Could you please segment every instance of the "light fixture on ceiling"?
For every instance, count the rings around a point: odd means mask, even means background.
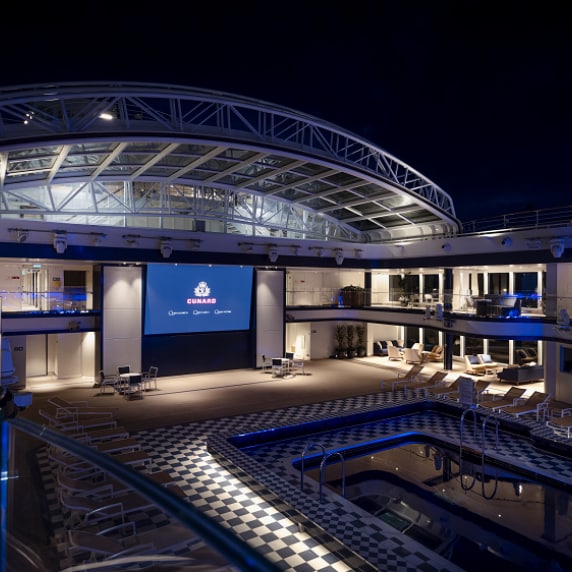
[[[142,237],[139,236],[141,235],[127,234],[122,237],[127,243],[130,247],[134,247],[138,245],[138,239]]]
[[[335,254],[335,258],[337,265],[342,265],[344,260],[344,254],[342,249],[340,248],[336,248],[338,249],[334,249]]]
[[[58,254],[62,254],[66,251],[68,244],[67,237],[65,233],[61,232],[55,232],[53,238],[53,247]]]
[[[278,251],[276,247],[270,247],[268,253],[268,255],[270,262],[274,264],[277,260],[279,255]]]
[[[160,244],[160,250],[162,257],[166,259],[170,257],[173,251],[172,241],[168,238],[162,238]]]
[[[560,258],[564,252],[565,248],[565,243],[564,239],[552,239],[550,242],[550,251],[554,258]]]

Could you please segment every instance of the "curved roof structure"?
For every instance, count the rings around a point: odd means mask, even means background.
[[[371,143],[336,126],[283,107],[228,94],[168,85],[129,83],[68,83],[53,85],[20,86],[0,91],[0,219],[30,219],[61,223],[176,230],[196,230],[252,236],[273,236],[361,243],[456,233],[459,227],[451,197],[419,172]]]

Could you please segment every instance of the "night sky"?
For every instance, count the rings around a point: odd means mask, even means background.
[[[570,138],[572,131],[572,33],[565,2],[408,1],[328,2],[308,0],[304,2],[247,2],[235,3],[171,2],[143,3],[130,11],[104,2],[71,4],[65,11],[58,3],[34,8],[15,3],[3,8],[3,29],[0,45],[4,58],[0,86],[66,81],[128,81],[168,83],[223,91],[283,105],[336,124],[372,142],[412,166],[452,196],[458,218],[465,221],[517,211],[572,204],[569,170]]]

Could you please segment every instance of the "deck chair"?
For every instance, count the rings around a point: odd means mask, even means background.
[[[421,363],[425,360],[421,352],[415,348],[403,348],[403,358],[406,364]]]
[[[136,451],[141,451],[141,444],[137,439],[129,437],[124,439],[115,439],[97,443],[92,443],[92,446],[103,453],[111,454],[120,452],[124,453]]]
[[[97,499],[84,496],[73,495],[66,491],[59,489],[59,496],[62,505],[69,513],[65,521],[65,526],[70,527],[83,526],[87,527],[105,521],[120,518],[123,523],[127,520],[126,516],[134,513],[141,512],[152,509],[155,504],[142,496],[132,492],[105,499]]]
[[[148,391],[152,389],[157,389],[157,384],[158,366],[150,366],[148,371],[143,374],[142,381],[142,388],[144,391]]]
[[[566,415],[559,417],[550,417],[546,422],[547,427],[550,427],[556,435],[568,438],[569,439],[572,435],[572,415]]]
[[[432,349],[424,354],[426,361],[440,361],[443,359],[444,347],[441,345],[434,345]]]
[[[143,376],[140,374],[130,374],[128,381],[123,387],[123,394],[124,398],[129,400],[135,397],[142,398],[143,382]]]
[[[89,406],[88,401],[68,401],[58,396],[53,396],[48,399],[48,402],[56,408],[56,413],[57,417],[73,416],[76,415],[80,416],[91,415],[110,416],[114,418],[118,418],[119,408],[115,407],[107,407]]]
[[[505,393],[495,397],[478,402],[477,407],[485,408],[497,412],[504,407],[516,404],[517,400],[522,397],[526,390],[518,387],[512,386]]]
[[[477,380],[473,385],[473,399],[472,403],[478,403],[479,400],[484,391],[489,387],[491,382],[483,380]],[[445,398],[452,399],[459,401],[461,398],[460,391],[456,391],[445,394]]]
[[[387,351],[388,359],[391,360],[397,360],[401,361],[403,358],[402,354],[398,347],[391,345],[387,345]]]
[[[501,408],[500,412],[516,417],[530,413],[534,413],[538,416],[540,409],[550,398],[550,394],[538,391],[535,391],[523,402]]]
[[[459,391],[460,381],[461,383],[462,376],[459,376],[450,384],[443,387],[440,386],[433,388],[427,390],[427,395],[437,399],[446,398],[449,394],[453,394]]]
[[[555,417],[561,417],[568,416],[572,415],[572,403],[554,399],[550,399],[539,407],[539,413],[542,412],[542,418]]]
[[[113,417],[93,415],[87,416],[80,416],[74,415],[58,418],[56,412],[45,409],[40,409],[39,414],[47,423],[50,428],[66,432],[73,432],[77,433],[83,430],[108,428],[117,427],[117,422]]]
[[[420,373],[423,369],[423,365],[417,364],[411,367],[410,369],[405,372],[398,372],[398,376],[396,378],[386,379],[382,379],[381,384],[381,388],[384,389],[387,387],[391,387],[391,391],[395,391],[399,382],[415,380]]]
[[[129,492],[130,490],[128,486],[122,485],[120,481],[113,481],[105,477],[104,473],[99,470],[79,475],[65,471],[58,471],[57,476],[57,483],[60,490],[74,496],[83,496],[92,497],[98,499],[104,499]]]
[[[477,355],[465,355],[464,358],[466,366],[465,373],[472,375],[484,375],[486,371],[487,367],[485,364],[481,363]]]
[[[98,388],[99,386],[99,393],[102,394],[107,392],[107,388],[111,388],[111,393],[115,393],[118,380],[117,376],[110,374],[105,374],[104,370],[99,370],[99,379],[100,377]]]
[[[501,365],[501,364],[492,360],[492,357],[488,354],[477,354],[477,357],[480,363],[486,366],[486,371],[494,370],[502,366]]]
[[[127,439],[130,435],[129,431],[124,426],[116,426],[114,427],[101,429],[97,428],[91,429],[87,428],[78,428],[78,431],[67,435],[86,444],[94,444],[117,439]]]
[[[147,555],[174,552],[180,553],[186,547],[192,550],[205,546],[203,540],[189,529],[177,524],[168,524],[137,534],[135,523],[127,522],[96,532],[81,530],[68,530],[67,535],[68,548],[71,557],[78,553],[89,553],[89,561],[101,561],[112,560],[131,555]]]
[[[438,386],[445,386],[445,380],[449,372],[441,371],[437,371],[429,378],[424,380],[412,379],[404,380],[402,386],[405,392],[411,392],[415,394],[421,394],[426,395],[428,390]]]

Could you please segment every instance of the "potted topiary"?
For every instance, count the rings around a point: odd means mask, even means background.
[[[367,352],[366,343],[366,339],[367,329],[365,324],[360,324],[356,326],[357,344],[357,353],[358,357],[362,357],[366,356]]]
[[[355,326],[351,324],[346,326],[347,346],[347,354],[348,358],[353,358],[356,354],[356,349],[354,344],[355,342],[354,337],[355,339]]]
[[[335,331],[336,339],[336,358],[343,359],[347,357],[347,332],[346,325],[342,324],[338,324],[336,327],[336,333]]]

